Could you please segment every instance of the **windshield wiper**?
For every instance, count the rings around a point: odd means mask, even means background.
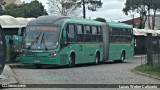
[[[44,34],[43,32],[41,43],[43,42],[46,52],[48,49],[45,42],[44,38]]]
[[[31,44],[28,48],[29,51],[30,49],[34,44],[36,41],[36,44],[41,34],[41,31],[40,34],[39,34],[37,38],[36,36],[36,40],[32,41]]]

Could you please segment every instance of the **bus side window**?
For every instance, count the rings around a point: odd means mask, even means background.
[[[84,34],[84,30],[82,25],[77,25],[77,40],[75,41],[79,42],[83,42]]]
[[[75,42],[75,25],[69,24],[67,29],[68,39],[69,44],[71,42]]]
[[[99,37],[99,41],[102,42],[103,41],[102,36],[102,28],[100,27],[98,27]]]
[[[127,29],[126,32],[127,30],[126,41],[130,43],[132,40],[132,29]]]
[[[92,42],[98,42],[99,41],[98,38],[98,28],[96,26],[92,26]]]
[[[84,26],[85,36],[85,42],[91,42],[91,27],[86,25]]]

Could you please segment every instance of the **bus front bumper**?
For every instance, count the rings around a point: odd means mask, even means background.
[[[54,57],[33,57],[21,56],[20,59],[20,63],[25,64],[50,64],[59,65],[60,64],[59,57],[58,56]]]

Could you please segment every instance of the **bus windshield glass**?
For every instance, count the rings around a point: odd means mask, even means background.
[[[59,35],[60,31],[60,27],[56,26],[28,26],[25,31],[23,43],[23,47],[29,49],[27,50],[32,49],[43,49],[47,50],[49,49],[53,49],[57,48],[58,44]]]

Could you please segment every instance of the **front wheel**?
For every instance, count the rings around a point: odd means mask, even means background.
[[[69,58],[69,63],[68,67],[71,68],[69,67],[74,67],[75,65],[75,56],[73,55],[72,54]]]
[[[125,56],[124,51],[121,56],[121,58],[120,62],[124,62],[125,58]]]
[[[100,55],[98,54],[96,54],[96,58],[95,63],[96,65],[100,63]]]

